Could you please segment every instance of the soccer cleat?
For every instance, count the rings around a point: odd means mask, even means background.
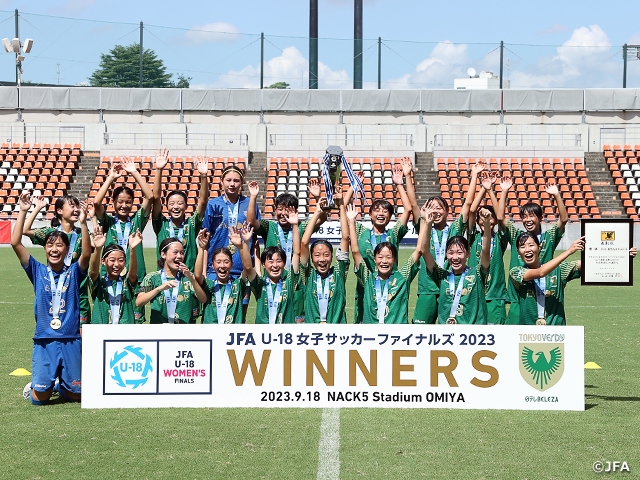
[[[51,393],[50,399],[58,398],[59,396],[60,388],[60,384],[59,379],[56,379],[52,390],[52,395]]]
[[[30,400],[31,398],[31,389],[32,383],[30,382],[27,384],[26,384],[23,390],[23,398],[26,400]]]

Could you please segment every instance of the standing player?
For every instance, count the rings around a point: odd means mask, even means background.
[[[136,248],[142,241],[142,234],[138,230],[129,236],[128,243],[130,263],[127,271],[126,266],[126,253],[120,245],[112,244],[103,249],[107,237],[98,229],[93,232],[95,251],[92,257],[89,270],[90,290],[94,306],[91,320],[91,324],[136,324],[134,311],[135,303],[135,294],[138,282],[137,275],[137,259]],[[106,274],[100,276],[101,264],[106,268]]]
[[[80,202],[75,196],[65,195],[56,199],[54,206],[54,216],[51,222],[51,226],[35,229],[31,228],[39,212],[47,206],[49,202],[45,197],[41,196],[32,197],[35,207],[26,219],[23,234],[29,238],[33,244],[43,246],[45,237],[54,230],[60,230],[68,235],[70,243],[70,249],[64,263],[68,266],[79,259],[82,251],[81,229],[75,226],[80,214]],[[88,281],[86,277],[80,284],[80,320],[81,324],[88,322],[91,314],[91,309],[88,297]]]
[[[136,300],[136,306],[141,308],[151,301],[151,324],[176,324],[180,323],[185,324],[194,323],[199,313],[199,304],[206,302],[207,296],[193,274],[184,263],[184,248],[181,241],[176,238],[167,238],[160,243],[161,260],[158,262],[161,270],[149,273],[142,281]]]
[[[200,187],[198,203],[195,213],[186,218],[187,200],[187,194],[180,190],[170,191],[166,196],[165,202],[167,207],[168,217],[162,215],[162,172],[169,160],[169,153],[166,148],[158,152],[155,159],[155,173],[153,189],[152,225],[157,237],[158,246],[165,238],[176,237],[183,243],[185,257],[184,262],[188,269],[193,271],[195,266],[197,251],[196,236],[200,230],[209,198],[208,171],[208,163],[202,155],[197,158],[197,169],[200,180]],[[156,247],[158,260],[160,260],[160,249]]]
[[[430,250],[426,251],[425,260],[427,272],[439,289],[438,312],[438,324],[487,324],[487,307],[485,297],[486,278],[489,272],[490,263],[491,225],[491,215],[489,211],[481,208],[480,213],[483,226],[482,245],[480,263],[473,268],[468,267],[467,263],[470,253],[468,241],[463,236],[455,236],[448,239],[446,246],[446,258],[449,266],[446,270],[437,264]],[[425,224],[428,238],[431,233],[435,213],[429,209],[426,213]]]
[[[119,244],[126,253],[126,268],[129,268],[130,252],[128,241],[131,232],[138,230],[142,233],[148,221],[152,206],[153,195],[152,191],[137,169],[134,161],[128,157],[124,157],[122,163],[114,163],[104,183],[96,195],[93,202],[96,218],[106,236],[105,248],[112,244]],[[136,181],[140,187],[144,197],[140,208],[132,216],[134,193],[129,187],[123,186],[116,187],[113,191],[112,198],[115,216],[107,215],[103,201],[113,182],[122,176],[124,172],[130,174]],[[139,281],[146,276],[146,268],[142,244],[139,244],[136,251],[138,263],[137,276]],[[136,322],[144,322],[144,309],[136,308]],[[100,272],[103,276],[106,272],[104,265]]]
[[[326,204],[326,199],[322,199],[317,205],[316,211],[310,221],[307,230],[302,238],[300,263],[301,279],[305,284],[305,295],[304,299],[305,315],[304,323],[346,323],[346,281],[349,268],[349,234],[345,208],[341,191],[338,187],[333,198],[336,204],[340,209],[341,233],[342,237],[339,249],[336,253],[336,265],[332,267],[333,255],[333,246],[327,240],[321,239],[314,241],[309,250],[309,243],[317,221],[324,213],[322,209]],[[313,266],[308,264],[310,256]]]
[[[215,280],[203,276],[204,268],[203,264],[210,237],[210,233],[203,229],[197,235],[198,252],[195,269],[195,277],[202,287],[207,296],[207,301],[203,304],[204,309],[202,320],[202,324],[221,324],[244,323],[244,317],[242,309],[242,301],[247,289],[244,274],[233,280],[230,275],[233,262],[232,255],[228,248],[220,247],[214,251],[212,259],[212,266],[216,274]],[[238,249],[242,248],[242,239],[239,235],[247,235],[246,243],[252,242],[247,230],[238,231],[235,227],[230,229],[230,241]]]
[[[358,214],[353,205],[349,204],[346,210],[348,222],[352,253],[358,281],[362,286],[364,291],[363,312],[363,324],[408,324],[408,300],[410,284],[419,271],[419,260],[426,248],[424,229],[420,232],[416,249],[401,269],[396,269],[398,254],[396,246],[389,242],[384,241],[377,244],[373,252],[375,270],[370,270],[360,252],[356,231],[356,219]]]
[[[505,230],[506,236],[511,245],[510,270],[517,266],[523,266],[524,264],[518,253],[518,238],[525,232],[535,236],[540,246],[540,262],[545,263],[551,260],[558,245],[563,236],[568,219],[568,215],[559,190],[553,179],[546,184],[546,193],[554,197],[558,208],[558,221],[549,229],[543,232],[541,226],[543,215],[542,207],[536,203],[529,202],[520,207],[520,215],[526,232],[517,229],[512,222],[508,221],[505,214],[508,191],[513,187],[513,181],[507,176],[502,179],[501,185],[502,191],[496,213],[501,226]],[[506,324],[519,324],[520,319],[518,293],[513,283],[509,281],[507,299],[510,304],[510,309]]]
[[[508,245],[508,241],[505,235],[505,231],[499,223],[493,206],[485,205],[481,208],[489,211],[491,224],[490,262],[489,271],[486,278],[485,296],[487,307],[487,324],[505,324],[507,319],[505,306],[507,294],[504,261],[504,254]],[[493,171],[483,176],[481,189],[470,209],[469,220],[469,241],[471,245],[468,263],[471,270],[480,263],[483,242],[484,222],[481,216],[477,217],[476,213],[485,194],[488,193],[492,205],[499,204],[492,189],[497,177]],[[478,228],[476,230],[476,217]]]
[[[49,402],[55,382],[59,379],[59,395],[66,400],[79,401],[81,390],[81,343],[79,313],[79,285],[86,275],[91,253],[90,239],[86,221],[86,206],[82,205],[78,219],[81,225],[82,241],[82,252],[76,262],[69,265],[64,263],[70,248],[69,238],[65,233],[57,230],[51,232],[44,238],[44,248],[47,261],[46,266],[33,258],[22,244],[22,233],[27,212],[31,205],[31,196],[25,192],[19,198],[20,212],[12,233],[11,245],[34,288],[35,298],[34,304],[35,326],[30,397],[33,404],[41,406]]]
[[[395,165],[392,177],[398,191],[404,209],[393,229],[387,229],[394,212],[393,206],[386,200],[378,199],[373,201],[369,210],[372,226],[371,230],[359,222],[356,223],[356,236],[362,257],[369,271],[376,271],[374,252],[377,246],[382,243],[390,243],[397,250],[401,241],[408,232],[407,224],[411,213],[419,218],[419,211],[415,194],[412,175],[412,162],[410,158],[404,157],[400,165]],[[364,285],[359,282],[356,285],[356,295],[354,323],[363,323]],[[354,189],[349,188],[344,199],[345,206],[350,204]],[[406,191],[403,185],[403,176],[406,181]]]
[[[286,255],[283,249],[277,246],[268,247],[263,250],[260,260],[264,268],[264,276],[259,275],[252,262],[248,245],[246,241],[249,237],[249,232],[253,234],[253,229],[249,226],[242,235],[244,239],[240,251],[244,269],[244,274],[251,285],[251,289],[255,295],[257,304],[255,324],[272,324],[295,323],[294,296],[296,285],[299,279],[300,239],[298,228],[298,212],[291,208],[288,212],[288,222],[292,225],[293,245],[293,251],[290,271],[285,269]]]
[[[245,173],[236,166],[232,165],[225,168],[222,173],[222,187],[224,194],[208,201],[202,227],[210,232],[210,240],[205,265],[207,269],[206,274],[208,278],[215,279],[215,272],[209,259],[213,258],[213,252],[219,248],[226,247],[232,254],[233,262],[230,274],[233,279],[237,278],[242,274],[243,268],[241,257],[235,246],[229,241],[229,227],[241,228],[246,221],[250,199],[241,194]],[[243,312],[246,316],[246,310],[250,296],[249,290],[243,301]],[[261,218],[257,205],[255,211],[256,219]],[[253,240],[250,246],[250,253],[253,258]]]
[[[474,198],[478,175],[486,168],[486,162],[478,161],[471,169],[471,177],[467,194],[459,216],[450,226],[447,222],[449,211],[449,206],[446,200],[439,196],[428,198],[427,204],[433,215],[433,221],[429,245],[431,253],[437,265],[444,269],[448,268],[446,253],[446,246],[449,239],[456,236],[463,235],[467,229],[469,213]],[[425,261],[421,261],[418,279],[418,298],[412,323],[421,324],[435,324],[438,317],[438,298],[440,289],[427,272]],[[421,229],[422,219],[416,223],[416,230]]]

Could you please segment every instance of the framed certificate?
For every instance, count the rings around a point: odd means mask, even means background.
[[[581,236],[585,236],[585,249],[581,255],[583,272],[581,284],[587,285],[633,286],[633,260],[629,255],[629,250],[633,245],[633,221],[629,219],[582,219],[581,224]]]

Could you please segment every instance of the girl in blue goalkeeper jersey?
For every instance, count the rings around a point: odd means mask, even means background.
[[[46,266],[33,258],[22,244],[22,234],[26,215],[32,203],[30,194],[24,191],[19,198],[20,212],[12,233],[11,245],[34,288],[35,296],[34,308],[35,320],[34,346],[32,360],[32,377],[30,397],[33,404],[40,405],[48,403],[57,379],[60,384],[59,393],[65,400],[80,401],[81,385],[81,367],[80,304],[79,285],[86,278],[91,252],[90,238],[86,220],[86,205],[82,203],[79,219],[81,225],[82,251],[77,262],[66,266],[65,259],[70,247],[69,238],[64,232],[56,230],[47,234],[44,240],[44,248],[47,259]]]

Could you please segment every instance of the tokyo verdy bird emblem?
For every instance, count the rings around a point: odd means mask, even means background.
[[[519,362],[519,368],[522,378],[532,387],[542,392],[554,386],[561,379],[564,372],[564,343],[519,343],[519,350],[520,355]]]

